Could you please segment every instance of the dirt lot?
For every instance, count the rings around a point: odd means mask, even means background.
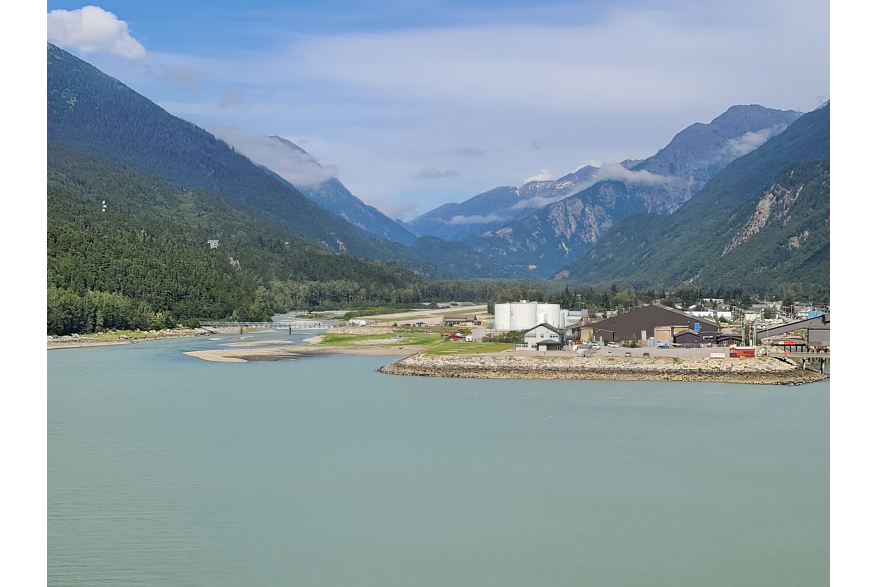
[[[409,321],[422,321],[429,325],[435,325],[442,324],[444,315],[461,315],[473,313],[478,314],[486,314],[487,304],[450,308],[417,310],[406,312],[362,317],[363,320],[387,320],[399,323]]]

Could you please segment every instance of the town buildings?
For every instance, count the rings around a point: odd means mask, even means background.
[[[587,341],[619,342],[636,340],[644,342],[653,339],[658,342],[674,343],[674,336],[687,330],[698,333],[720,332],[718,324],[704,317],[695,317],[685,312],[659,304],[651,304],[601,320],[571,327],[571,334],[576,340]]]

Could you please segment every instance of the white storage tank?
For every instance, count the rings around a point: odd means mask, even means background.
[[[560,319],[559,328],[564,328],[570,323],[569,318],[569,310],[563,309],[560,312]]]
[[[494,304],[495,327],[496,331],[520,330],[526,330],[534,327],[542,323],[547,323],[557,328],[565,326],[561,321],[561,312],[559,304],[543,304],[535,302],[528,302],[523,300],[519,302]]]
[[[537,306],[537,312],[546,314],[546,318],[545,322],[556,328],[560,327],[560,308],[559,304],[538,303]]]
[[[537,303],[513,303],[511,310],[511,330],[517,331],[530,329],[537,325]]]
[[[495,330],[500,331],[507,331],[512,330],[510,316],[510,303],[504,303],[500,304],[494,304]]]

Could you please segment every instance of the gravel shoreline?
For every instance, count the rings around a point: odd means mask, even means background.
[[[212,362],[231,362],[238,363],[256,361],[277,361],[294,360],[309,357],[319,357],[340,354],[382,356],[397,356],[420,352],[424,348],[420,346],[360,346],[346,345],[342,346],[290,345],[280,346],[265,346],[246,348],[232,348],[183,352],[185,355]]]
[[[679,359],[660,357],[653,358],[579,357],[550,357],[454,356],[441,356],[418,354],[392,363],[379,369],[382,373],[398,375],[444,377],[479,378],[617,380],[688,381],[797,385],[821,380],[825,377],[816,371],[802,369],[779,360],[769,358],[733,359],[691,358]]]
[[[210,330],[198,328],[198,329],[151,331],[135,337],[120,334],[117,339],[108,339],[105,334],[101,339],[89,338],[89,335],[47,336],[47,350],[88,347],[95,346],[106,346],[130,344],[142,341],[160,340],[172,338],[183,338],[209,335],[215,333],[216,329]]]

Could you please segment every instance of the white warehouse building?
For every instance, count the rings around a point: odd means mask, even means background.
[[[523,300],[519,302],[494,304],[495,331],[521,331],[531,329],[539,324],[546,323],[555,328],[565,328],[566,311],[562,314],[559,304],[552,304],[533,302]]]

